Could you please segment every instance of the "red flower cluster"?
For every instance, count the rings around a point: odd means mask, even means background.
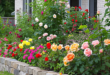
[[[19,55],[17,54],[19,53],[13,54],[15,53],[12,53],[12,57]]]
[[[8,48],[6,49],[11,49],[12,47],[12,45],[8,45]]]
[[[20,41],[21,42],[23,42],[22,38]]]
[[[37,55],[36,53],[36,58],[38,58],[42,57],[42,55],[38,53]]]
[[[23,49],[20,49],[20,51],[21,53]]]
[[[51,43],[47,43],[46,45],[49,50],[51,47]]]

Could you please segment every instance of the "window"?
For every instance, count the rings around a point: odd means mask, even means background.
[[[31,8],[28,4],[34,1],[35,0],[23,0],[23,12],[27,12],[27,15],[28,13],[30,17],[32,14],[32,10],[33,12],[32,6]]]
[[[77,6],[78,8],[79,4],[79,0],[70,0],[70,6],[73,7]]]
[[[97,0],[89,0],[89,13],[90,11],[89,15],[92,16],[96,15],[97,11]]]

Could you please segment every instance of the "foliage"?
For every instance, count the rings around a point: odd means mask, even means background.
[[[11,14],[14,10],[14,0],[0,0],[0,16],[5,17],[11,17],[12,15]],[[8,9],[7,10],[7,8],[8,8]]]

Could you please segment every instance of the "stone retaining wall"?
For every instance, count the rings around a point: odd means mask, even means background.
[[[0,71],[8,71],[8,72],[13,74],[16,75],[58,75],[60,74],[56,72],[43,70],[38,67],[28,66],[30,65],[23,62],[18,61],[14,59],[8,58],[0,57]],[[61,74],[64,75],[69,75],[67,74]]]

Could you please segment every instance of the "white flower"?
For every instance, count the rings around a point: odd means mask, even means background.
[[[49,27],[45,24],[44,27],[46,29]]]
[[[43,24],[41,21],[39,24],[40,27],[44,25]]]
[[[53,16],[53,18],[56,18],[57,17],[55,13]]]
[[[70,5],[68,3],[67,8],[70,8]]]
[[[39,19],[37,18],[34,19],[36,20],[34,21],[39,22]]]

